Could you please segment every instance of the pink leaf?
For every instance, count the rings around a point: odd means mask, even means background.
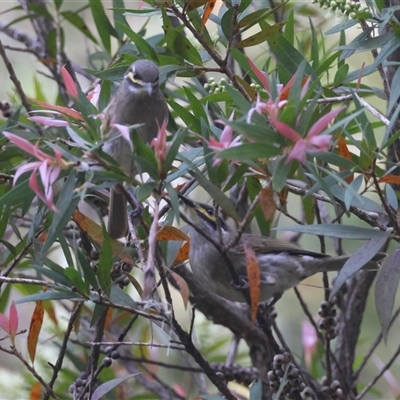
[[[322,132],[331,121],[332,120],[346,107],[342,106],[326,114],[317,121],[314,124],[310,129],[310,130],[307,135],[308,138],[310,138],[317,135]]]
[[[111,126],[117,129],[121,134],[124,139],[129,142],[131,148],[133,151],[133,145],[131,141],[130,134],[130,130],[128,126],[120,124],[115,124],[117,123],[111,125]]]
[[[26,172],[33,170],[37,170],[42,162],[38,161],[37,162],[33,162],[20,166],[17,170],[14,176],[13,184],[15,185],[19,177]]]
[[[74,80],[66,68],[64,64],[61,68],[61,72],[64,83],[67,91],[72,97],[77,98],[78,98],[78,93],[77,86]]]
[[[270,88],[268,76],[258,69],[256,65],[247,57],[248,62],[252,70],[255,74],[264,87],[264,89],[268,92],[266,93],[270,93]]]
[[[299,139],[296,143],[293,148],[290,152],[286,160],[286,163],[290,162],[290,161],[295,159],[299,161],[300,163],[305,164],[306,160],[306,156],[307,144],[304,139]]]
[[[68,107],[53,105],[37,100],[33,99],[30,100],[38,104],[43,107],[48,108],[48,109],[58,111],[69,116],[70,117],[74,119],[82,121],[84,120],[81,114],[77,111]]]
[[[87,97],[90,102],[97,108],[98,108],[99,96],[100,98],[101,85],[99,84],[95,84],[94,88],[88,93]]]
[[[41,116],[38,116],[34,117],[29,117],[28,119],[36,123],[42,124],[47,126],[56,127],[65,127],[69,126],[68,122],[66,121],[58,120],[53,118]]]
[[[232,141],[233,133],[233,129],[231,126],[227,125],[225,125],[220,137],[220,142],[229,145]],[[233,120],[234,113],[232,113],[229,118],[229,122]]]
[[[13,301],[10,308],[9,327],[10,331],[9,333],[10,335],[14,335],[17,333],[18,327],[18,314],[17,309]]]
[[[312,137],[308,140],[311,145],[315,146],[318,151],[326,151],[328,148],[331,142],[331,138],[332,139],[330,135],[321,135],[313,137]]]
[[[9,132],[4,131],[3,134],[5,136],[13,143],[18,147],[25,151],[26,152],[34,156],[39,158],[42,157],[48,157],[45,153],[40,151],[40,149],[38,153],[36,146],[31,143],[27,140]]]
[[[29,179],[29,186],[44,203],[46,203],[46,199],[39,186],[37,180],[36,172],[32,173]]]
[[[295,142],[296,142],[302,139],[302,138],[298,132],[297,132],[292,128],[288,125],[284,123],[273,118],[271,118],[270,121],[275,128],[280,133],[285,137]]]
[[[9,333],[10,326],[9,324],[9,320],[4,314],[0,313],[0,326],[8,335]]]

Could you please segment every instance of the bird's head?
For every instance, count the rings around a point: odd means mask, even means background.
[[[206,204],[198,202],[195,202],[181,195],[179,196],[183,203],[185,207],[185,214],[190,221],[201,230],[206,234],[211,236],[212,238],[216,239],[218,234],[218,224],[220,228],[222,235],[230,235],[230,230],[224,219],[218,213],[216,214],[214,208]]]
[[[145,91],[150,97],[159,84],[159,70],[156,64],[149,60],[144,59],[135,61],[128,69],[124,77],[124,78],[128,85],[128,87],[132,92]]]

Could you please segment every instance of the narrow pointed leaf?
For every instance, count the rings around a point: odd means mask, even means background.
[[[250,296],[251,304],[251,321],[254,323],[256,320],[258,307],[260,299],[260,292],[261,288],[260,283],[260,270],[258,260],[256,255],[250,245],[244,242],[243,241],[243,246],[246,258],[247,275],[248,279]]]
[[[384,339],[387,341],[387,338],[395,299],[400,279],[400,248],[398,248],[389,256],[379,271],[375,285],[375,303],[376,309],[381,326]]]
[[[41,329],[43,321],[44,315],[44,310],[43,301],[37,301],[31,320],[28,336],[27,344],[29,356],[33,364],[34,363],[39,336]]]
[[[358,271],[380,251],[388,240],[390,233],[388,232],[381,232],[370,240],[364,243],[364,245],[357,249],[346,262],[343,267],[340,271],[336,279],[331,291],[330,298],[334,296],[347,279],[351,277],[355,273]]]
[[[113,379],[104,383],[97,387],[93,394],[91,398],[93,400],[98,400],[102,398],[113,389],[122,383],[131,378],[139,374],[137,372],[136,374],[132,374],[119,378]]]

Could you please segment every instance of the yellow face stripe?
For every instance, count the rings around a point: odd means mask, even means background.
[[[138,84],[143,85],[143,81],[137,79],[136,80],[134,76],[135,72],[133,71],[129,71],[127,74],[128,78],[134,83]]]
[[[207,210],[202,207],[197,207],[195,208],[198,213],[201,214],[207,219],[213,222],[214,223],[216,223],[216,218],[214,214],[210,215],[207,211]]]

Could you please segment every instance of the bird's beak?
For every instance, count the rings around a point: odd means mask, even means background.
[[[186,197],[180,194],[178,194],[178,197],[181,199],[185,206],[189,207],[190,208],[195,208],[196,206],[194,202]]]
[[[145,83],[144,82],[144,86],[147,91],[150,97],[152,95],[153,87],[151,83],[149,82]]]

